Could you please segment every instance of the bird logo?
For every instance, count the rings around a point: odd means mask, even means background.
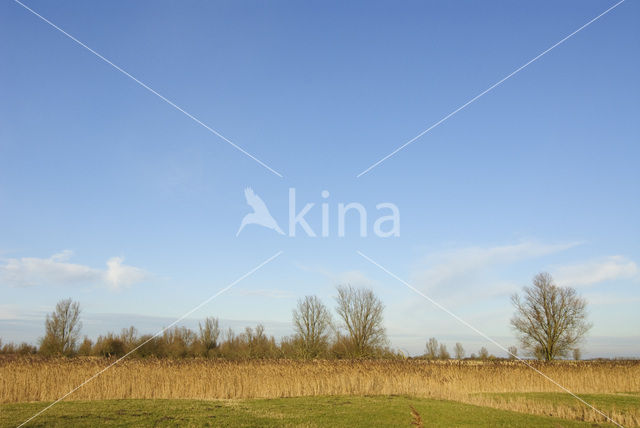
[[[284,235],[284,233],[278,225],[276,221],[270,213],[264,201],[250,188],[246,188],[244,192],[246,200],[248,205],[253,208],[253,212],[244,216],[236,236],[238,236],[245,226],[249,224],[257,224],[276,231],[279,235]]]

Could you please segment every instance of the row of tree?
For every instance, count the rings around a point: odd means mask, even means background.
[[[323,302],[317,296],[308,296],[298,301],[292,317],[295,334],[277,341],[273,336],[267,336],[262,325],[246,328],[240,335],[229,329],[222,333],[217,318],[208,318],[201,322],[197,331],[182,327],[172,327],[154,335],[140,335],[133,326],[118,334],[110,333],[100,337],[94,342],[86,336],[81,340],[80,304],[69,299],[58,302],[54,312],[46,317],[45,334],[39,342],[39,348],[25,343],[18,346],[11,344],[0,345],[0,353],[40,353],[44,355],[72,355],[119,357],[124,355],[181,358],[189,357],[258,358],[402,358],[403,353],[389,349],[383,318],[384,305],[371,289],[338,286],[335,311],[337,322]],[[534,278],[532,287],[525,287],[523,298],[515,294],[512,299],[515,309],[511,324],[527,354],[545,360],[567,357],[573,352],[573,357],[579,360],[579,343],[591,326],[586,321],[586,302],[576,294],[575,289],[556,286],[549,274],[541,273]],[[432,338],[427,341],[424,357],[430,359],[451,359],[447,346]],[[483,346],[477,354],[471,354],[470,358],[494,359]],[[466,358],[462,344],[457,343],[453,349],[455,359]],[[511,346],[508,351],[510,358],[517,359],[517,349]]]
[[[86,336],[81,340],[80,304],[69,299],[58,302],[55,309],[45,320],[45,335],[39,340],[39,348],[26,344],[18,346],[11,344],[0,345],[0,352],[11,353],[39,353],[45,355],[121,357],[128,354],[139,357],[168,357],[172,358],[201,357],[234,359],[249,358],[401,358],[402,354],[390,350],[383,323],[384,306],[372,290],[341,286],[337,290],[335,310],[340,321],[335,323],[329,310],[317,296],[307,296],[299,301],[293,312],[294,335],[277,340],[272,336],[267,336],[262,325],[247,328],[237,335],[231,328],[223,332],[217,318],[209,317],[201,322],[197,332],[185,327],[171,327],[155,335],[139,335],[135,327],[124,329],[118,334],[114,333],[99,336],[95,342]]]
[[[477,354],[472,352],[467,358],[466,352],[461,342],[455,343],[453,350],[453,356],[448,350],[446,345],[442,343],[439,343],[437,339],[432,337],[427,342],[423,358],[434,360],[438,359],[441,360],[458,359],[456,360],[468,359],[493,360],[499,358],[490,353],[485,346],[481,347]],[[507,358],[513,360],[518,359],[518,348],[515,346],[510,346],[507,348],[508,354]],[[575,360],[580,360],[582,356],[580,348],[573,348],[571,351],[571,357]],[[545,359],[541,356],[537,356],[537,359]]]
[[[436,338],[432,337],[427,342],[424,355],[424,358],[432,360],[440,359],[441,360],[448,360],[452,358],[452,356],[449,352],[445,344],[438,342]],[[489,353],[485,347],[481,347],[477,355],[473,352],[469,357],[469,359],[478,359],[485,360],[494,359],[498,358]],[[466,351],[461,343],[457,342],[454,347],[454,353],[453,358],[459,360],[466,359]],[[508,357],[515,359],[517,354],[517,349],[513,354]],[[516,347],[510,347],[511,352]]]

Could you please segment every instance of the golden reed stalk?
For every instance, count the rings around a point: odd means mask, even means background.
[[[362,360],[260,360],[238,361],[194,359],[177,360],[161,359],[132,359],[122,361],[74,393],[69,399],[77,400],[132,399],[217,399],[272,398],[323,395],[388,395],[395,394],[456,400],[476,404],[541,414],[549,414],[586,420],[601,421],[600,417],[578,402],[568,407],[517,399],[509,400],[489,397],[480,393],[541,392],[562,392],[560,389],[520,362],[508,361],[488,361]],[[60,397],[109,364],[110,360],[98,358],[46,359],[38,357],[0,357],[0,402],[51,401]],[[531,362],[535,367],[576,394],[640,392],[640,361],[603,361],[599,362],[559,362],[551,363]],[[638,425],[640,408],[617,414],[628,426]]]

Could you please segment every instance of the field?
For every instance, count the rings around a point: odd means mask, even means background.
[[[554,417],[531,415],[449,401],[399,396],[383,396],[351,397],[340,396],[336,397],[305,397],[278,399],[223,400],[215,401],[189,400],[121,400],[66,402],[59,404],[32,422],[29,426],[89,427],[102,426],[199,426],[262,427],[299,426],[308,427],[332,427],[341,426],[360,427],[383,426],[420,426],[419,421],[426,427],[532,427],[593,427],[593,423],[562,420]],[[16,426],[42,408],[42,403],[4,405],[0,418],[0,426]]]
[[[397,361],[332,361],[256,360],[252,361],[192,360],[133,360],[116,365],[35,420],[32,425],[123,424],[160,425],[266,425],[317,426],[354,425],[356,421],[364,421],[361,425],[409,425],[414,418],[422,419],[425,426],[497,426],[590,426],[579,421],[603,424],[605,419],[521,363],[502,361],[489,362],[401,360]],[[14,357],[0,359],[0,421],[4,427],[18,424],[107,365],[110,361],[96,358],[52,359]],[[535,367],[626,426],[640,426],[640,362],[613,361],[609,362],[575,362],[535,363]],[[411,405],[415,410],[418,416],[412,414]]]

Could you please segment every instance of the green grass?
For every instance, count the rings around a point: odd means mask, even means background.
[[[607,414],[613,411],[623,412],[640,409],[640,393],[634,392],[629,393],[605,394],[579,394],[578,396],[588,403]],[[485,393],[484,396],[489,397],[493,397],[505,400],[525,400],[531,402],[544,403],[548,403],[560,406],[577,408],[586,406],[568,393]]]
[[[26,426],[37,427],[93,427],[97,426],[170,427],[186,426],[269,427],[293,426],[314,427],[332,427],[339,426],[364,427],[411,426],[412,417],[410,406],[414,407],[421,416],[425,427],[582,427],[607,426],[543,416],[537,416],[448,401],[397,396],[378,396],[372,397],[352,396],[308,397],[276,399],[232,400],[201,401],[197,400],[130,400],[72,401],[59,403],[32,421]],[[16,426],[47,405],[47,403],[0,404],[0,426]]]

